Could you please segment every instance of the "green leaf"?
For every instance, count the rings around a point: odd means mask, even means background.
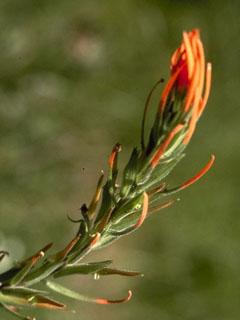
[[[95,302],[95,299],[87,297],[74,291],[67,288],[55,282],[48,280],[47,279],[46,284],[47,286],[54,291],[68,297],[78,300],[86,302]]]
[[[116,188],[116,181],[118,173],[118,154],[121,150],[121,146],[118,142],[114,147],[111,154],[110,159],[110,167],[108,179],[108,183],[109,193],[111,197],[112,202],[116,205],[117,203],[116,192],[115,194]]]
[[[143,200],[143,194],[139,195],[134,198],[127,201],[113,212],[110,221],[111,219],[111,223],[115,224],[119,223],[120,220],[133,213],[141,209]]]
[[[24,280],[25,284],[29,286],[39,282],[45,279],[51,275],[54,271],[62,267],[65,263],[66,262],[48,262],[36,270],[34,271],[33,271],[26,276]]]
[[[39,258],[43,257],[45,252],[52,247],[53,243],[50,243],[40,250],[34,255],[20,262],[14,267],[4,273],[0,275],[0,282],[4,283],[5,284],[9,284],[9,281],[12,285],[16,285],[21,282],[31,269],[34,264],[36,263]]]
[[[128,193],[130,190],[132,186],[135,181],[137,170],[137,166],[138,156],[139,152],[138,152],[137,148],[134,148],[131,156],[123,172],[123,177],[121,186],[120,195],[121,197],[125,197]]]
[[[46,280],[46,284],[50,289],[54,290],[54,291],[66,296],[80,301],[96,303],[101,304],[109,304],[128,302],[132,295],[131,291],[129,291],[128,295],[126,298],[118,300],[112,300],[100,299],[92,298],[85,296],[67,288],[62,286],[55,282],[48,280],[47,282]]]
[[[162,160],[163,158],[163,160],[170,157],[176,158],[175,157],[183,152],[187,145],[188,144],[183,144],[182,142],[186,134],[188,128],[186,125],[184,128],[179,131],[179,133],[177,133],[169,144],[169,145],[164,153]]]
[[[153,127],[151,128],[151,132],[150,132],[148,144],[146,150],[146,154],[147,156],[152,153],[152,151],[156,148],[159,141],[159,128],[161,124],[162,120],[162,119],[159,114],[159,112],[157,112]],[[160,137],[163,138],[163,136]]]
[[[93,197],[91,202],[88,208],[87,214],[90,220],[93,218],[94,214],[98,204],[102,188],[102,184],[104,176],[103,171],[102,173],[97,184],[96,190]]]
[[[24,280],[24,279],[30,271],[33,265],[32,261],[29,261],[14,277],[13,276],[10,282],[11,287],[12,286],[17,285],[22,281]]]
[[[25,298],[26,300],[30,297],[37,295],[47,295],[48,293],[48,292],[40,290],[30,288],[22,287],[24,286],[20,286],[16,287],[4,287],[1,289],[3,293],[7,295]]]
[[[99,222],[108,211],[110,209],[112,201],[111,200],[111,196],[109,192],[109,186],[108,181],[107,181],[103,188],[102,201],[101,206],[98,213],[97,217],[95,221],[95,224]]]
[[[136,188],[136,190],[135,194],[137,194],[141,193],[146,190],[147,190],[153,186],[153,185],[160,184],[163,179],[170,173],[177,164],[185,155],[186,154],[179,154],[179,155],[173,158],[163,160],[159,162],[159,163],[154,170],[150,170],[148,174],[148,181],[145,183]]]
[[[146,100],[143,116],[142,122],[141,135],[141,140],[142,150],[146,149],[145,148],[145,144],[144,140],[145,140],[144,134],[145,130],[145,124],[146,116],[148,109],[149,105],[152,95],[159,84],[164,82],[165,81],[161,78],[160,80],[155,83],[148,95],[148,96]],[[155,122],[156,124],[156,119],[159,118],[159,112],[157,112]]]
[[[117,240],[117,237],[111,234],[106,230],[101,236],[100,240],[98,241],[94,247],[94,249],[99,249],[103,247],[105,247],[110,244],[116,240]]]
[[[107,231],[109,232],[109,234],[117,236],[118,234],[119,236],[127,234],[132,231],[135,230],[135,227],[134,227],[138,221],[141,214],[141,210],[138,210],[138,211],[131,214],[127,216],[123,219],[119,221],[119,222],[115,224],[111,224],[111,225]]]
[[[68,265],[66,266],[62,269],[54,274],[54,278],[57,278],[70,275],[79,274],[88,274],[95,273],[99,271],[107,266],[112,263],[112,260],[105,260],[107,261],[95,262],[85,264],[73,265]]]
[[[138,272],[129,271],[116,269],[114,268],[104,268],[98,272],[98,275],[104,276],[107,275],[118,275],[131,277],[134,276],[142,276],[144,275]]]
[[[4,294],[4,293],[0,291],[0,302],[1,302],[13,305],[19,305],[24,306],[29,305],[29,301],[26,299],[22,297],[14,296],[15,295]]]

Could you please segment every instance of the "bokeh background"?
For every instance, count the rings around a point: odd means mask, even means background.
[[[70,277],[64,283],[86,295],[107,298],[122,298],[130,287],[133,291],[133,299],[125,305],[101,306],[65,300],[77,313],[68,313],[40,310],[28,311],[39,319],[64,320],[126,319],[201,320],[237,320],[240,316],[240,256],[239,252],[240,232],[239,201],[239,151],[240,25],[239,20],[240,4],[238,0],[220,1],[140,0],[103,1],[90,0],[0,0],[0,248],[10,252],[10,257],[4,259],[0,266],[2,272],[16,260],[33,253],[50,241],[59,249],[68,242],[78,228],[66,219],[67,212],[77,219],[81,204],[90,200],[101,168],[107,171],[108,157],[115,142],[122,143],[121,166],[125,163],[133,146],[139,145],[140,125],[145,99],[152,85],[161,77],[168,78],[171,54],[181,42],[183,30],[200,29],[205,48],[207,60],[213,63],[213,77],[211,97],[193,138],[187,150],[187,155],[167,180],[169,185],[176,185],[190,178],[208,162],[211,154],[215,154],[216,160],[212,169],[202,180],[180,194],[181,201],[148,219],[140,230],[106,248],[87,257],[86,261],[115,259],[115,266],[143,272],[144,278],[130,278],[106,277],[96,281],[89,277]],[[12,319],[0,309],[0,318],[5,320]],[[151,108],[155,114],[156,105]]]

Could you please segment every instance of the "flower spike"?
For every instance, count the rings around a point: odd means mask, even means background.
[[[173,204],[175,200],[162,201],[164,197],[184,189],[200,179],[211,167],[214,161],[214,155],[202,170],[192,178],[179,186],[171,189],[167,189],[165,179],[173,169],[184,156],[183,152],[193,136],[198,121],[204,110],[210,94],[212,68],[211,63],[206,63],[204,49],[198,29],[194,29],[190,32],[183,32],[183,38],[182,42],[172,55],[170,66],[170,78],[166,83],[158,103],[154,121],[145,146],[145,122],[151,99],[156,88],[163,80],[159,80],[152,88],[148,95],[144,106],[140,139],[140,147],[134,147],[125,168],[120,171],[122,178],[118,178],[118,154],[121,150],[121,146],[118,142],[113,149],[109,159],[109,173],[104,184],[103,170],[99,178],[95,191],[88,207],[85,203],[80,207],[82,218],[78,220],[74,220],[68,216],[69,220],[79,224],[77,234],[63,249],[45,259],[40,259],[52,245],[52,242],[26,260],[21,261],[11,268],[0,275],[0,306],[21,319],[30,320],[36,319],[20,315],[17,311],[22,307],[37,307],[65,311],[69,310],[63,303],[53,300],[49,295],[49,290],[41,291],[30,286],[41,283],[58,294],[85,302],[107,305],[128,302],[132,295],[131,289],[125,298],[117,300],[104,299],[86,296],[67,288],[49,279],[77,275],[93,275],[95,280],[102,276],[117,275],[132,277],[142,275],[138,272],[128,271],[109,267],[113,260],[107,260],[89,263],[82,263],[82,259],[93,250],[101,248],[126,235],[142,226],[146,218],[152,214]],[[8,252],[0,250],[0,262]],[[99,199],[101,203],[98,209]]]

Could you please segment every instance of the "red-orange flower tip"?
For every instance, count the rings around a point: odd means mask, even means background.
[[[188,126],[188,130],[182,144],[188,143],[195,129],[197,120],[201,115],[206,105],[210,93],[212,68],[211,63],[205,63],[204,47],[200,38],[199,30],[195,29],[188,33],[183,31],[183,41],[179,48],[174,53],[171,59],[171,76],[164,89],[160,104],[160,113],[167,107],[168,100],[174,103],[176,95],[176,92],[181,94],[182,103],[180,110],[184,111],[186,115],[190,113]],[[205,86],[205,93],[204,91]]]
[[[130,300],[132,296],[132,292],[130,289],[128,292],[128,296],[125,298],[119,300],[115,300],[99,299],[95,299],[95,302],[99,304],[111,304],[122,303],[126,302]]]

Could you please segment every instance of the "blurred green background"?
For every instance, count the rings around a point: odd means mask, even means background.
[[[212,90],[208,105],[187,151],[187,156],[166,181],[172,186],[188,180],[205,165],[213,153],[217,156],[212,169],[202,180],[180,194],[181,201],[148,219],[139,231],[88,257],[86,261],[115,259],[115,266],[144,272],[144,278],[128,278],[106,277],[96,281],[89,277],[75,277],[67,279],[67,285],[86,295],[107,298],[122,298],[130,287],[133,291],[133,299],[125,305],[100,306],[65,300],[77,313],[63,313],[55,311],[35,310],[29,315],[37,315],[37,319],[92,319],[121,319],[206,320],[236,320],[240,318],[240,279],[239,275],[240,261],[239,253],[240,231],[239,204],[239,132],[240,44],[239,1],[135,0],[130,1],[92,0],[1,0],[0,7],[0,220],[0,248],[10,252],[10,257],[4,259],[0,266],[2,271],[15,261],[33,253],[52,240],[58,250],[71,239],[78,228],[66,219],[67,212],[77,219],[81,203],[90,201],[101,168],[107,171],[108,157],[115,142],[122,143],[121,165],[126,161],[133,146],[139,144],[140,122],[146,97],[153,84],[161,77],[168,78],[171,54],[182,41],[182,31],[199,27],[205,47],[207,60],[213,63]],[[0,310],[0,319],[12,319]]]

